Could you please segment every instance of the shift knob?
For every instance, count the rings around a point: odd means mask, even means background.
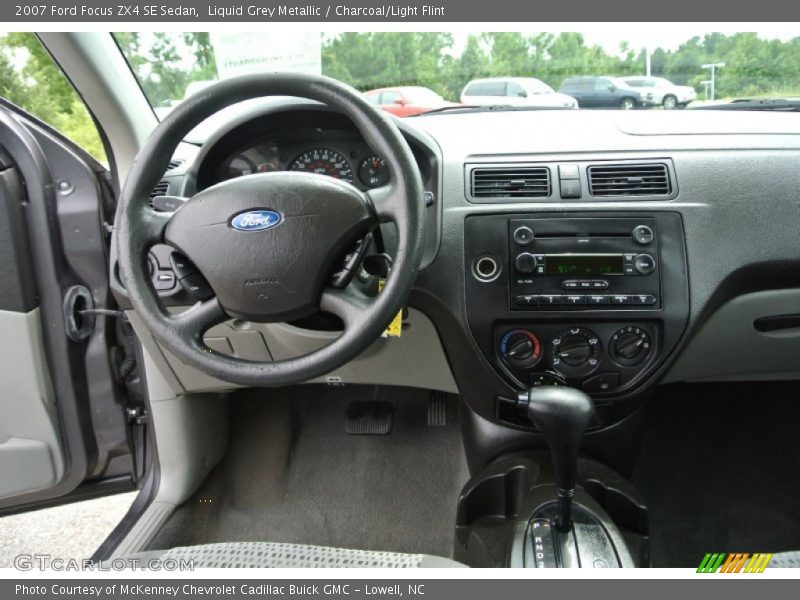
[[[587,427],[595,411],[593,402],[588,395],[574,388],[553,386],[540,386],[521,393],[518,398],[518,405],[536,426],[546,439],[550,449],[554,466],[555,481],[559,507],[557,525],[561,531],[570,530],[572,522],[572,501],[575,491],[577,472],[577,460],[580,442]]]

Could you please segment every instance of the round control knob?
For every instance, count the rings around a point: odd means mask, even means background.
[[[531,228],[526,226],[520,226],[514,231],[512,236],[514,241],[517,245],[524,246],[528,245],[532,242],[534,238],[534,234]]]
[[[515,267],[518,272],[524,274],[529,274],[533,273],[537,265],[537,259],[533,254],[525,252],[518,255],[515,260]]]
[[[571,335],[562,339],[557,355],[565,364],[572,366],[579,366],[585,363],[588,359],[592,352],[592,349],[585,337],[578,335]]]
[[[632,233],[632,237],[638,244],[642,245],[646,245],[652,242],[654,235],[653,230],[649,226],[645,225],[639,225],[634,228]]]
[[[634,260],[634,267],[640,275],[650,275],[655,269],[655,260],[650,254],[638,254]]]
[[[638,364],[644,360],[649,353],[651,346],[651,339],[647,331],[639,327],[633,326],[628,326],[619,330],[612,335],[609,345],[612,357],[619,363],[628,366],[632,366]]]
[[[530,367],[535,365],[540,360],[542,353],[542,346],[537,336],[529,330],[523,329],[515,329],[507,332],[501,339],[500,344],[500,353],[503,359],[508,363],[514,366],[521,367]]]
[[[590,330],[578,327],[569,329],[564,331],[552,340],[552,364],[557,371],[569,377],[583,376],[593,371],[600,363],[601,349],[598,337]]]

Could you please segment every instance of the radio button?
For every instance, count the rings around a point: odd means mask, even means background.
[[[607,289],[609,286],[609,282],[605,280],[593,280],[591,283],[591,287],[594,289]]]
[[[617,305],[627,305],[632,304],[632,296],[626,295],[614,295],[610,296],[612,304]]]
[[[567,280],[563,282],[561,287],[564,289],[578,289],[580,285],[581,281],[580,283],[578,280]]]
[[[537,266],[537,258],[532,254],[526,252],[518,255],[515,260],[515,268],[519,273],[528,274],[533,273]]]
[[[539,305],[544,306],[551,305],[549,306],[560,305],[562,301],[562,296],[553,294],[548,294],[546,295],[541,295],[537,296]]]
[[[646,245],[652,242],[654,238],[654,234],[652,229],[646,225],[639,225],[634,228],[632,233],[632,237],[638,244],[642,245]]]
[[[586,295],[586,303],[590,305],[606,305],[611,304],[611,296],[605,295]]]
[[[585,304],[586,300],[584,295],[580,294],[574,295],[568,295],[562,296],[562,303],[565,305],[581,305]]]
[[[638,254],[634,261],[634,266],[637,272],[641,275],[650,275],[655,269],[655,260],[650,254]]]
[[[531,228],[526,226],[519,226],[513,233],[513,239],[516,244],[521,246],[525,246],[531,243],[534,238],[534,234]]]
[[[588,280],[582,280],[578,282],[579,284],[579,288],[584,289],[591,289],[592,285],[592,281]]]
[[[647,294],[640,294],[631,296],[634,304],[645,305],[654,305],[658,302],[656,296]]]
[[[538,296],[532,295],[517,295],[515,298],[515,305],[528,306],[538,305]]]

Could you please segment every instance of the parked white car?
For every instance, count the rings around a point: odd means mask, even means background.
[[[461,102],[466,105],[498,105],[536,107],[558,107],[572,109],[578,108],[578,102],[571,96],[557,92],[537,78],[513,77],[499,78],[476,79],[469,82],[461,93]]]
[[[661,106],[666,110],[670,110],[678,108],[683,108],[696,99],[697,95],[696,90],[690,86],[682,86],[676,85],[666,79],[659,77],[635,76],[622,78],[630,86],[647,92],[650,100],[654,105]]]

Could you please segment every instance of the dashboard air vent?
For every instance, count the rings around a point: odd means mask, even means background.
[[[623,164],[593,165],[588,167],[590,193],[594,196],[639,196],[668,195],[671,191],[669,171],[665,163],[650,163],[648,164]]]
[[[549,197],[551,193],[550,170],[545,167],[505,166],[496,168],[474,168],[471,173],[471,195],[475,198],[502,198],[517,199]]]
[[[153,200],[158,197],[167,195],[169,188],[169,181],[160,181],[152,190],[150,193],[150,206],[153,207]]]
[[[167,167],[167,171],[171,171],[181,166],[186,161],[183,159],[174,159],[169,162]]]

